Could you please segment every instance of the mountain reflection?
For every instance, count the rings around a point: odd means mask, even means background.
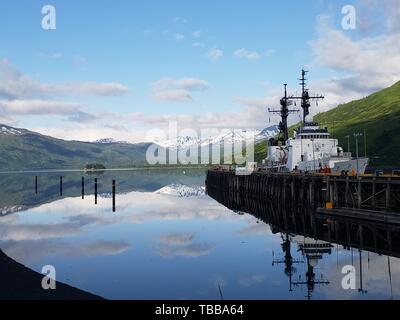
[[[53,172],[4,174],[0,174],[0,214],[5,215],[30,209],[45,203],[50,203],[59,199],[93,195],[95,191],[95,180],[97,180],[97,193],[100,198],[112,198],[112,181],[115,180],[117,184],[116,193],[121,194],[132,192],[158,192],[162,193],[173,192],[186,192],[193,195],[204,195],[204,170],[163,170],[139,170],[137,171],[108,171],[97,175],[80,172],[61,172],[57,173]],[[62,192],[60,195],[60,177],[62,177]],[[82,177],[84,180],[84,187],[82,190]],[[37,176],[37,191],[35,182]],[[166,187],[171,184],[171,188]]]
[[[0,218],[0,248],[10,257],[36,271],[49,264],[57,267],[58,280],[107,298],[120,299],[220,299],[219,287],[227,299],[353,299],[398,297],[400,286],[400,254],[399,231],[397,227],[380,224],[369,224],[351,220],[320,217],[310,210],[299,208],[274,208],[267,203],[212,190],[205,194],[203,171],[131,172],[106,172],[100,176],[84,176],[84,193],[82,198],[81,173],[60,173],[38,174],[38,193],[35,192],[35,174],[0,175],[1,194],[0,203],[3,214]],[[341,286],[343,276],[341,272],[344,265],[353,265],[357,271],[357,290],[345,292]],[[112,209],[112,180],[116,180],[116,213]],[[98,178],[98,198],[95,202],[94,178]],[[63,194],[59,193],[59,176],[63,175]]]

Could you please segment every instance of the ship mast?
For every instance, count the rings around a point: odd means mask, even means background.
[[[281,121],[279,125],[279,129],[283,135],[283,138],[285,142],[289,139],[288,124],[288,116],[292,113],[300,112],[297,110],[290,110],[289,107],[293,102],[291,101],[291,97],[288,97],[287,92],[287,84],[284,84],[284,96],[280,101],[281,108],[279,111],[275,110],[268,109],[270,114],[279,114],[281,117]]]
[[[272,110],[269,108],[268,110],[270,114],[279,114],[281,118],[281,121],[279,125],[279,129],[283,136],[285,142],[289,139],[288,124],[288,116],[292,113],[300,112],[297,110],[292,110],[288,108],[296,101],[301,101],[301,106],[303,110],[303,124],[305,124],[307,117],[310,113],[311,101],[316,101],[317,105],[319,100],[323,100],[325,97],[321,95],[314,96],[310,96],[309,91],[307,88],[307,81],[306,76],[308,72],[303,67],[302,71],[301,78],[299,79],[302,90],[302,96],[288,96],[287,91],[287,84],[284,84],[284,97],[280,100],[281,110]]]
[[[302,71],[301,78],[299,79],[301,87],[302,87],[302,93],[301,97],[292,97],[289,99],[297,100],[301,100],[301,106],[303,110],[303,125],[304,123],[305,125],[307,116],[310,114],[311,101],[316,101],[317,105],[319,100],[322,100],[326,98],[322,95],[312,96],[309,95],[309,91],[307,88],[307,80],[306,76],[309,71],[308,71],[303,68]]]

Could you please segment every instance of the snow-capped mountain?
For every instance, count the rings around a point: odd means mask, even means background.
[[[199,186],[189,186],[181,184],[171,184],[155,192],[157,194],[168,195],[183,198],[188,198],[204,196],[205,194],[205,187]]]
[[[26,210],[29,207],[21,205],[16,205],[14,206],[8,206],[0,207],[0,216],[3,216],[11,214],[22,211]]]
[[[190,136],[182,137],[182,136],[175,139],[163,141],[157,141],[153,142],[164,148],[175,149],[183,149],[188,148],[194,145],[201,147],[207,147],[212,144],[215,145],[225,143],[231,144],[235,143],[239,143],[245,141],[247,137],[254,137],[256,143],[265,140],[267,140],[275,136],[279,133],[279,129],[277,125],[273,126],[269,127],[262,130],[240,130],[242,131],[234,130],[226,131],[218,135],[214,136],[204,139],[197,137],[188,137]]]
[[[8,126],[4,125],[0,125],[0,134],[3,135],[23,135],[29,133],[31,132],[25,129],[21,129],[15,128]]]
[[[123,141],[118,141],[112,138],[102,138],[104,139],[100,139],[93,142],[93,143],[98,144],[129,144],[129,142]]]

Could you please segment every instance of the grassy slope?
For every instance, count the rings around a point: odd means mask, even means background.
[[[132,145],[112,144],[102,145],[89,143],[70,141],[65,141],[35,134],[28,134],[23,136],[5,135],[0,135],[0,171],[9,170],[39,169],[76,168],[82,168],[88,163],[97,162],[103,164],[108,168],[112,168],[120,166],[125,166],[140,165],[145,163],[145,156],[148,145]]]
[[[346,136],[351,135],[351,150],[355,155],[355,141],[353,133],[366,131],[367,135],[367,153],[371,160],[371,164],[375,166],[400,166],[400,81],[393,86],[378,92],[360,100],[341,105],[336,108],[316,116],[313,119],[321,124],[319,125],[328,127],[333,136],[338,139],[341,146],[347,151],[347,140]],[[259,162],[265,158],[267,146],[265,141],[263,143],[256,145],[256,157]],[[364,140],[362,137],[359,143],[360,151],[360,155],[364,155]],[[293,131],[298,125],[290,127],[290,135],[292,135]]]
[[[395,166],[400,164],[400,81],[393,86],[378,92],[363,99],[351,102],[340,106],[330,111],[317,115],[314,119],[322,125],[327,126],[345,149],[347,149],[347,140],[346,136],[351,135],[351,151],[355,154],[355,140],[352,133],[366,131],[367,135],[367,154],[371,157],[372,165],[388,165]],[[361,151],[360,154],[364,154],[364,140],[362,139],[360,146]]]

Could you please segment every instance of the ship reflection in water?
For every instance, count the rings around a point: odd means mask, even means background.
[[[57,280],[108,299],[220,299],[222,294],[225,299],[397,299],[400,293],[400,256],[399,227],[351,220],[321,217],[308,210],[297,208],[272,207],[267,203],[244,197],[239,197],[209,189],[205,192],[203,170],[169,171],[156,170],[131,172],[106,172],[101,175],[85,175],[82,181],[82,173],[38,173],[37,186],[34,174],[0,174],[0,249],[11,258],[38,272],[46,265],[55,265],[57,272]],[[343,266],[355,266],[356,286],[353,290],[343,290]]]
[[[374,223],[356,220],[351,218],[328,217],[320,215],[310,208],[290,207],[284,204],[280,207],[275,207],[270,204],[251,197],[234,195],[230,192],[224,192],[210,187],[207,191],[209,195],[223,205],[240,214],[249,213],[264,223],[269,225],[274,234],[279,234],[281,238],[281,254],[273,253],[272,266],[284,265],[284,272],[288,278],[290,293],[298,286],[306,286],[306,298],[311,299],[316,286],[329,286],[331,283],[321,271],[318,275],[318,264],[327,256],[331,256],[336,248],[338,254],[339,246],[351,253],[351,265],[357,271],[353,274],[358,276],[358,293],[363,294],[369,293],[364,288],[363,278],[364,256],[367,255],[367,268],[370,269],[370,254],[374,253],[380,256],[386,255],[387,259],[386,269],[390,287],[390,299],[393,299],[393,290],[391,257],[395,257],[395,267],[398,267],[400,252],[400,226],[383,223]],[[305,264],[304,274],[299,274],[297,279],[294,274],[298,273],[296,266],[300,264]],[[292,253],[294,249],[301,254],[300,258],[294,258]],[[337,256],[337,266],[339,267],[339,256]],[[343,278],[348,274],[343,271]]]

